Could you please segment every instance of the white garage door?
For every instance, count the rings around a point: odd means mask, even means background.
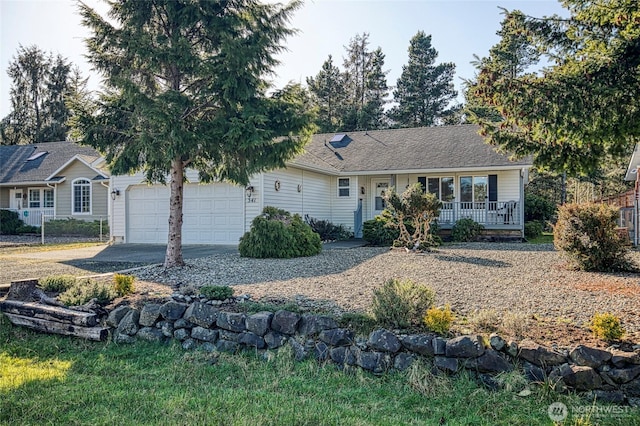
[[[243,188],[222,183],[204,184],[185,184],[184,191],[183,222],[182,232],[183,244],[237,244],[244,231],[243,216]],[[168,186],[160,185],[139,185],[128,188],[127,239],[128,243],[159,243],[166,244],[168,235],[169,199],[170,190]]]

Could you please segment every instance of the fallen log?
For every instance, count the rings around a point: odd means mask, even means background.
[[[12,324],[20,326],[24,326],[41,332],[58,334],[78,337],[95,341],[105,341],[108,335],[108,329],[101,327],[83,327],[71,324],[54,321],[38,318],[27,317],[11,313],[5,312],[5,314]]]
[[[16,300],[5,300],[0,302],[0,311],[14,314],[26,317],[31,317],[49,321],[63,322],[82,327],[92,327],[98,324],[97,314],[93,312],[84,312],[70,309],[58,306],[46,305],[34,302],[27,302]]]

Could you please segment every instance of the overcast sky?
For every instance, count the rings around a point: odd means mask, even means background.
[[[290,25],[301,32],[285,41],[289,51],[280,57],[282,62],[273,81],[275,87],[283,87],[288,81],[305,82],[306,76],[315,76],[330,53],[336,65],[342,66],[344,47],[355,34],[370,33],[370,50],[381,47],[386,56],[385,64],[388,84],[394,86],[407,59],[407,50],[411,37],[421,30],[432,35],[432,45],[440,53],[437,62],[454,62],[456,66],[455,85],[460,92],[462,79],[473,78],[475,70],[470,63],[474,60],[474,55],[485,56],[498,39],[496,32],[502,19],[499,7],[521,10],[530,15],[539,17],[558,13],[567,15],[557,0],[522,1],[510,0],[454,0],[444,1],[422,0],[407,1],[397,0],[308,0],[294,17]],[[81,26],[74,0],[0,0],[0,118],[8,114],[10,107],[9,93],[10,83],[6,70],[19,45],[28,46],[34,44],[47,51],[61,54],[79,66],[84,75],[90,76],[90,89],[99,89],[101,78],[93,73],[84,57],[85,49],[83,40],[88,36],[88,31]],[[106,10],[104,3],[97,0],[85,0],[88,4],[102,12]]]

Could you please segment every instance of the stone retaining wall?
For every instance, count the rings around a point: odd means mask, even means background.
[[[163,304],[147,304],[140,311],[123,305],[110,312],[105,323],[113,328],[112,337],[115,343],[133,343],[138,339],[158,342],[173,339],[180,341],[184,350],[194,350],[234,352],[244,348],[256,350],[274,350],[286,345],[290,345],[297,361],[310,358],[333,363],[339,366],[356,366],[376,374],[391,370],[406,370],[420,357],[431,358],[436,369],[449,374],[463,369],[471,370],[486,387],[495,388],[499,386],[493,375],[521,366],[528,380],[535,382],[552,381],[559,390],[572,390],[590,393],[589,397],[619,404],[627,403],[633,406],[640,406],[640,348],[633,352],[592,348],[580,345],[569,351],[557,351],[528,340],[519,342],[507,341],[494,333],[487,342],[480,335],[468,335],[447,339],[431,334],[400,335],[383,329],[375,330],[365,339],[356,337],[351,329],[340,328],[334,319],[327,316],[280,311],[249,314],[225,311],[220,302],[177,296],[172,300]]]

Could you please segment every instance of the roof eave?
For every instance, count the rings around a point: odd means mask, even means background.
[[[349,175],[353,176],[372,175],[404,174],[414,174],[423,173],[427,174],[436,173],[452,173],[469,172],[492,171],[514,170],[527,169],[531,168],[533,164],[514,164],[512,165],[490,166],[460,167],[456,168],[438,168],[416,169],[400,169],[378,170],[350,171],[345,171],[339,172],[339,175]]]

